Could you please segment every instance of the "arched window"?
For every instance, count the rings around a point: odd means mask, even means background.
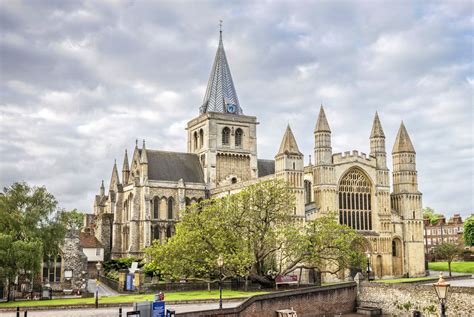
[[[123,208],[123,216],[122,218],[123,222],[129,221],[128,220],[128,200],[125,200]]]
[[[168,200],[168,219],[173,219],[173,204],[174,202],[172,198],[170,197]]]
[[[227,127],[225,127],[222,131],[222,143],[223,145],[227,145],[229,144],[230,134],[230,129]]]
[[[159,217],[159,199],[158,197],[154,197],[153,200],[153,219],[158,219]]]
[[[185,205],[187,206],[191,205],[191,201],[187,196],[185,199]]]
[[[235,146],[237,147],[241,147],[242,145],[242,137],[243,133],[242,129],[238,128],[235,132]]]
[[[395,240],[392,240],[392,256],[397,256],[397,244]]]
[[[234,177],[231,179],[231,183],[233,184],[237,183],[237,179],[238,178]]]
[[[359,169],[354,168],[344,175],[339,184],[339,222],[349,226],[357,230],[372,230],[371,205],[371,184],[368,178]]]
[[[160,230],[159,226],[154,226],[153,229],[153,240],[159,240],[160,238]]]
[[[168,237],[169,239],[172,235],[172,230],[171,226],[168,226],[166,232],[167,239]]]
[[[199,134],[199,147],[202,148],[203,146],[204,138],[204,134],[203,129],[200,129]]]
[[[195,150],[198,149],[198,135],[196,131],[195,131],[193,135],[194,141],[194,148]]]
[[[311,203],[311,197],[312,187],[312,183],[310,181],[306,180],[304,181],[305,197],[305,204],[307,204]]]

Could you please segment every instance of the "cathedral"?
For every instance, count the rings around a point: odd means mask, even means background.
[[[303,222],[308,221],[330,212],[337,212],[341,223],[352,227],[365,237],[365,246],[372,270],[377,278],[424,275],[422,196],[417,186],[416,153],[405,126],[401,123],[392,151],[393,167],[391,189],[386,157],[385,136],[379,117],[376,112],[370,135],[370,155],[358,151],[333,153],[331,145],[332,132],[322,105],[314,128],[314,163],[304,164],[304,156],[300,151],[290,126],[284,131],[280,147],[273,160],[258,159],[257,154],[257,118],[244,113],[238,99],[224,49],[221,31],[218,46],[203,102],[199,108],[199,115],[187,122],[187,152],[172,152],[149,149],[143,144],[136,143],[132,153],[125,152],[120,178],[117,163],[113,165],[109,188],[106,193],[103,180],[94,202],[94,214],[88,217],[86,225],[93,226],[96,237],[104,246],[106,259],[133,256],[143,256],[143,250],[155,240],[165,243],[175,232],[180,213],[187,205],[204,199],[232,194],[251,184],[278,177],[287,181],[296,198],[295,217]]]

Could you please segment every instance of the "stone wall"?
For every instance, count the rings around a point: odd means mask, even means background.
[[[411,316],[413,310],[418,310],[425,316],[440,316],[439,303],[433,286],[429,285],[402,283],[396,284],[371,282],[373,283],[362,283],[360,288],[359,305],[364,306],[377,307],[382,309],[382,313],[395,316]],[[474,316],[474,288],[464,287],[450,287],[448,292],[447,309],[448,316]]]
[[[76,290],[81,288],[86,289],[87,287],[87,256],[82,252],[80,247],[79,232],[74,230],[69,230],[66,234],[61,250],[63,264],[62,262],[61,282],[58,289],[65,289]],[[72,278],[68,279],[64,278],[64,271],[72,271]]]
[[[272,317],[276,316],[276,310],[289,309],[293,308],[299,317],[331,316],[336,314],[352,312],[355,310],[356,296],[356,284],[352,282],[336,285],[317,287],[311,287],[294,290],[278,292],[274,293],[254,296],[248,299],[237,307],[220,310],[209,310],[197,312],[179,313],[175,316],[186,317],[210,316],[233,317]]]

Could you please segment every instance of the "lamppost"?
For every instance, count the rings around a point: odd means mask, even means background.
[[[98,299],[99,285],[100,281],[99,280],[100,273],[102,266],[101,262],[99,260],[96,265],[97,273],[96,286],[95,303],[95,308],[98,308],[98,304],[99,298]]]
[[[445,313],[446,309],[445,305],[450,284],[445,281],[443,277],[443,273],[441,272],[439,276],[439,278],[438,282],[433,284],[434,287],[439,300],[441,304],[441,317],[446,317]]]
[[[217,264],[219,268],[219,309],[222,309],[222,271],[224,263],[224,259],[222,255],[219,255],[219,256],[217,260]]]
[[[367,249],[366,253],[367,261],[367,280],[370,281],[370,270],[371,272],[370,265],[370,256],[371,256],[369,251]]]

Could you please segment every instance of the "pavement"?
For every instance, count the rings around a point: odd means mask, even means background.
[[[474,275],[471,275],[470,278],[461,279],[457,280],[451,280],[447,281],[451,286],[466,287],[474,287]],[[440,273],[441,272],[443,272],[443,276],[445,277],[449,277],[449,273],[448,271],[436,271],[430,270],[429,272],[429,276],[438,277]],[[452,276],[454,276],[465,275],[469,273],[462,273],[452,272]],[[423,285],[432,285],[433,283],[434,282],[430,282]]]
[[[27,316],[30,317],[57,317],[61,316],[72,317],[119,317],[119,307],[114,307],[112,308],[101,308],[97,309],[93,308],[83,309],[54,310],[44,311],[28,311]],[[185,304],[173,305],[166,305],[166,309],[174,309],[176,313],[196,311],[211,309],[218,309],[218,302],[214,303]],[[242,303],[240,300],[235,302],[231,302],[223,303],[223,307],[228,308],[235,307]],[[10,312],[0,312],[0,317],[15,317],[17,313],[12,311]],[[122,316],[126,317],[126,312],[132,311],[132,306],[127,306],[122,308]],[[19,316],[23,316],[24,312],[22,310]]]
[[[99,283],[99,289],[98,287],[99,292],[99,296],[110,296],[121,295],[121,294],[114,290],[110,288],[106,285],[103,283]],[[94,279],[89,279],[88,281],[88,285],[87,287],[88,291],[95,294],[97,287],[96,280]]]

